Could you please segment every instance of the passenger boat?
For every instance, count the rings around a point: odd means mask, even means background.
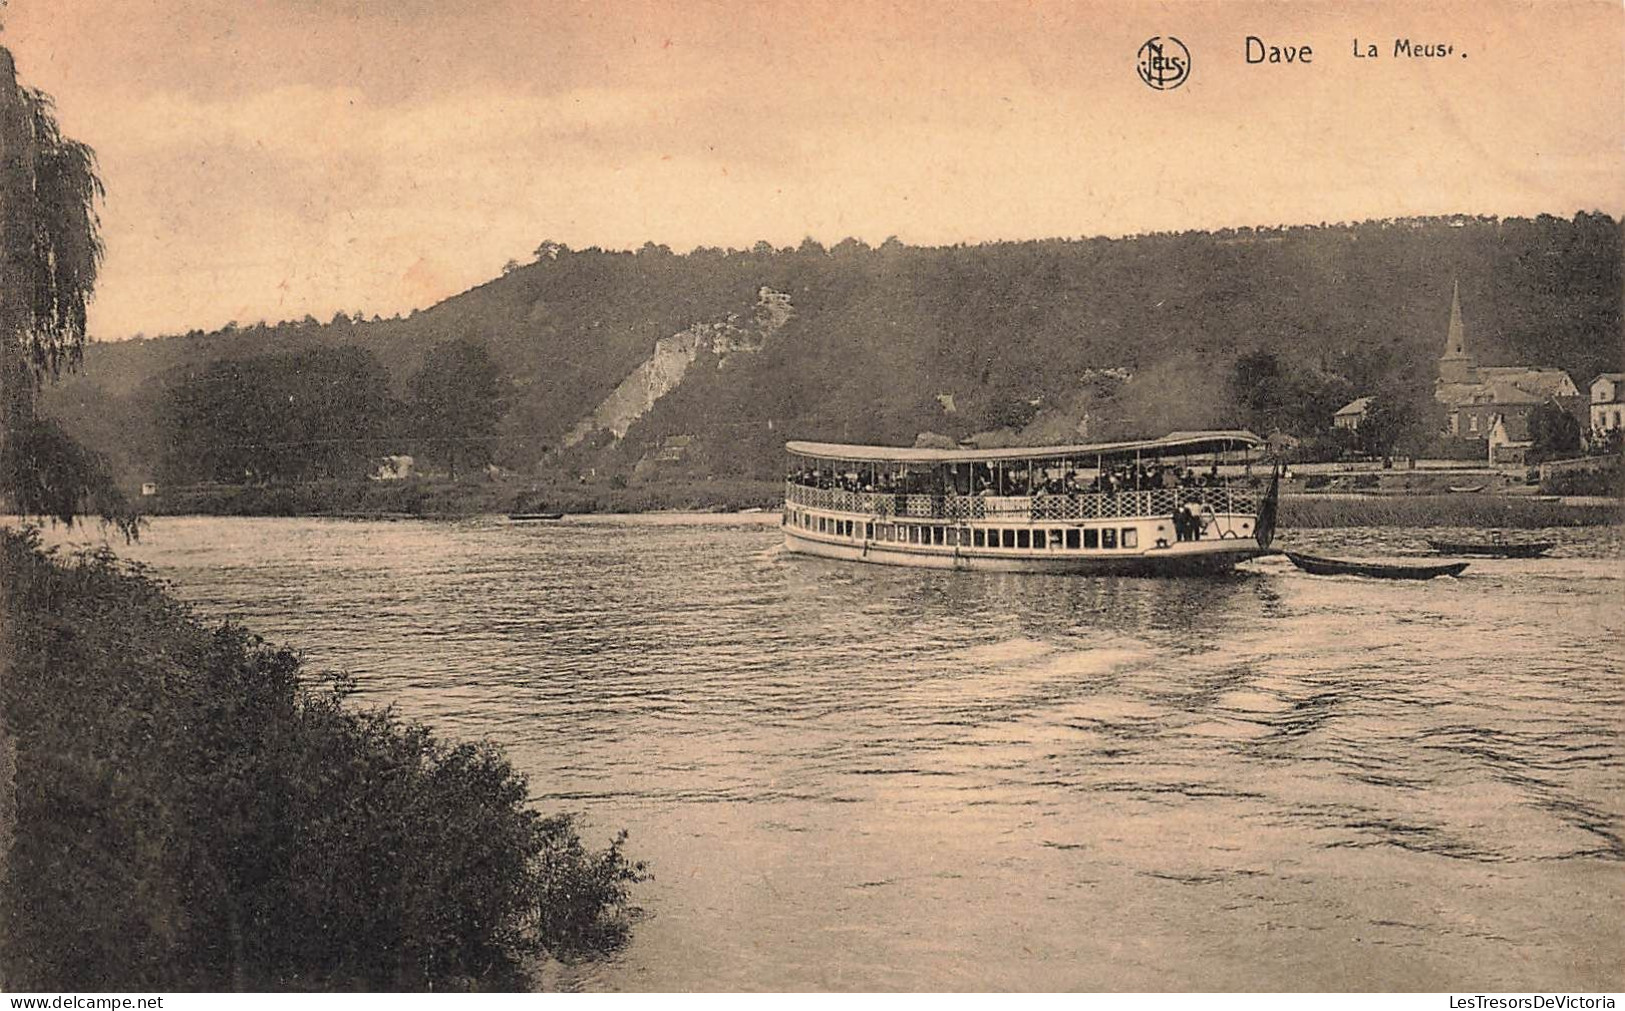
[[[1315,575],[1352,575],[1376,578],[1423,580],[1443,576],[1457,576],[1469,566],[1467,562],[1443,563],[1393,563],[1354,559],[1337,559],[1286,551],[1286,556],[1297,568]]]
[[[1554,546],[1554,542],[1524,542],[1492,541],[1464,542],[1428,539],[1429,546],[1435,551],[1442,554],[1510,558],[1532,558],[1541,556]]]
[[[985,571],[1100,574],[1185,574],[1218,572],[1267,552],[1274,532],[1279,479],[1249,473],[1266,443],[1248,431],[1174,433],[1161,439],[1100,444],[984,449],[907,448],[792,441],[785,446],[791,458],[782,522],[787,550],[795,553],[879,564]]]

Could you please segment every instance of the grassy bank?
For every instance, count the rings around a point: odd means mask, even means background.
[[[782,483],[766,481],[676,481],[619,487],[609,484],[549,483],[511,479],[452,481],[440,479],[414,479],[402,481],[332,481],[260,486],[209,486],[172,490],[141,500],[142,508],[154,515],[295,516],[399,516],[450,517],[518,512],[621,513],[678,510],[736,511],[744,508],[777,506],[783,498]]]
[[[216,486],[170,491],[142,503],[154,515],[452,517],[520,512],[629,513],[664,511],[736,511],[748,508],[775,509],[783,502],[783,486],[780,482],[732,480],[647,482],[620,488],[612,484],[546,483],[513,479],[454,482],[430,478],[401,481],[320,482],[263,486]],[[1461,526],[1540,527],[1599,525],[1622,521],[1618,506],[1569,506],[1525,496],[1407,493],[1396,490],[1389,494],[1327,496],[1284,494],[1281,523],[1301,527],[1370,526]]]
[[[238,626],[205,624],[152,580],[104,552],[62,559],[41,551],[34,534],[0,530],[1,661],[7,662],[0,698],[16,749],[14,839],[0,882],[0,958],[7,990],[504,989],[521,987],[542,955],[573,957],[611,950],[628,936],[630,887],[642,875],[616,842],[597,852],[584,846],[570,817],[544,817],[528,807],[526,782],[491,745],[445,743],[425,728],[347,703],[344,681],[307,672],[296,653],[268,646]]]
[[[1518,528],[1531,529],[1605,525],[1625,521],[1620,504],[1574,506],[1522,497],[1475,495],[1450,495],[1386,496],[1323,498],[1288,495],[1281,499],[1279,522],[1283,527],[1312,528],[1361,527],[1439,527]]]

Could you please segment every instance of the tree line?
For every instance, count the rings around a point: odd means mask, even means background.
[[[390,374],[373,351],[353,346],[321,347],[217,360],[197,369],[185,369],[169,380],[158,413],[165,450],[160,473],[165,484],[260,484],[364,477],[376,470],[383,455],[411,455],[452,474],[491,462],[504,401],[500,370],[482,344],[460,339],[437,344],[407,381],[404,396],[394,395]]]

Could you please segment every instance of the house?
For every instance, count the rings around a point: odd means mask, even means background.
[[[415,469],[415,458],[409,455],[389,455],[378,460],[378,465],[370,478],[376,481],[403,480],[413,477]]]
[[[1357,430],[1364,419],[1368,411],[1373,398],[1369,397],[1361,397],[1345,405],[1334,414],[1333,421],[1335,427],[1352,431]]]
[[[1592,381],[1590,388],[1589,409],[1589,428],[1594,431],[1625,428],[1625,373],[1602,373]]]
[[[1527,453],[1534,443],[1530,437],[1527,415],[1496,415],[1487,437],[1489,463],[1493,465],[1504,464],[1521,464],[1525,462]]]
[[[1450,433],[1455,436],[1477,439],[1487,439],[1497,417],[1514,416],[1526,420],[1528,415],[1543,399],[1510,382],[1484,383],[1465,393],[1463,400],[1456,404],[1450,416]]]
[[[1461,313],[1458,285],[1453,291],[1451,313],[1444,353],[1440,356],[1434,397],[1446,407],[1448,435],[1462,439],[1488,439],[1498,417],[1514,419],[1513,428],[1524,427],[1533,408],[1549,400],[1570,411],[1579,403],[1579,391],[1567,373],[1560,369],[1522,366],[1479,366],[1469,345]]]
[[[1276,456],[1281,456],[1299,448],[1302,440],[1294,436],[1277,430],[1271,433],[1266,439],[1269,452]]]

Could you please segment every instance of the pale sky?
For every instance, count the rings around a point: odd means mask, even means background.
[[[930,244],[1452,213],[1625,213],[1625,9],[1617,2],[1366,4],[939,2],[683,2],[569,3],[503,0],[9,0],[1,40],[13,50],[22,81],[54,95],[64,132],[96,148],[109,194],[102,213],[108,254],[92,317],[92,334],[105,339],[356,310],[386,315],[426,305],[486,280],[548,238],[576,246],[795,244],[808,234],[830,245],[846,236]],[[1175,91],[1151,90],[1135,74],[1137,49],[1151,35],[1177,35],[1192,54],[1191,77]],[[1246,35],[1314,50],[1311,63],[1247,65]],[[1397,37],[1454,45],[1442,59],[1395,58]],[[1355,59],[1354,39],[1378,45],[1379,59]]]

